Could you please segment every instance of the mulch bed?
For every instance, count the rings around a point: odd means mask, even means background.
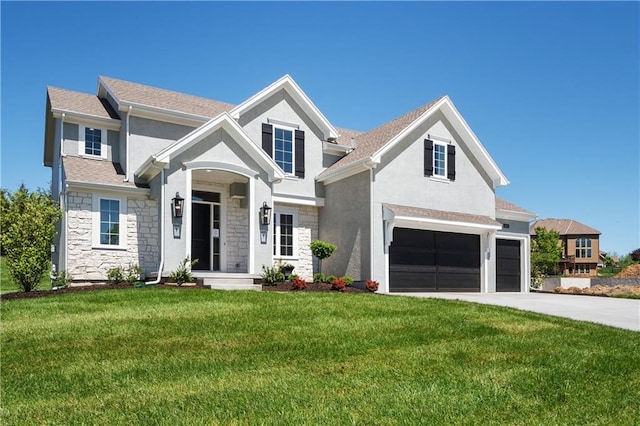
[[[268,291],[287,292],[291,291],[306,292],[340,292],[331,289],[331,284],[327,283],[308,283],[306,288],[303,290],[293,290],[290,282],[282,282],[272,285],[262,284],[262,291]],[[353,286],[349,286],[344,289],[343,293],[359,293],[368,292],[368,291]]]
[[[0,301],[46,297],[64,294],[77,293],[83,293],[104,290],[121,290],[135,288],[132,284],[126,283],[116,284],[96,283],[91,285],[70,287],[56,290],[35,290],[27,293],[23,292],[8,293],[0,295]],[[293,290],[290,282],[283,282],[272,285],[262,285],[262,291],[291,292],[291,291],[312,292],[338,292],[331,289],[331,284],[325,283],[309,283],[305,290]],[[185,285],[181,286],[162,284],[153,286],[157,288],[176,288],[188,290],[209,289],[201,285]],[[344,289],[343,293],[359,293],[368,291],[351,286]]]

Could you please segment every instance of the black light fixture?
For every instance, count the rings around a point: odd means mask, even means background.
[[[183,216],[184,198],[180,197],[179,192],[176,192],[176,196],[172,199],[172,209],[173,217],[176,218],[180,218]]]
[[[270,213],[272,209],[271,207],[267,205],[266,201],[265,201],[260,209],[260,221],[261,225],[266,225],[267,227],[270,223],[271,219],[271,215]]]

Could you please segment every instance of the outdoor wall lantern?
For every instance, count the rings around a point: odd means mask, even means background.
[[[266,201],[265,201],[260,209],[259,213],[260,215],[260,221],[261,225],[266,225],[267,227],[270,223],[271,218],[271,214],[270,213],[272,209],[271,207],[267,205]]]
[[[172,209],[173,217],[176,218],[180,218],[183,216],[184,198],[180,197],[179,192],[176,192],[176,196],[172,199]]]

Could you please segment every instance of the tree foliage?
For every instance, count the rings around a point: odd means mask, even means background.
[[[323,241],[319,240],[311,241],[310,246],[311,251],[314,256],[319,259],[319,267],[321,271],[322,260],[326,258],[330,257],[337,248],[337,246],[333,244]]]
[[[535,236],[531,242],[531,271],[533,277],[538,277],[542,275],[549,275],[557,272],[558,264],[562,255],[562,246],[558,244],[560,235],[557,231],[549,230],[539,227],[535,229]]]
[[[640,248],[638,248],[630,253],[632,259],[636,262],[640,262]]]
[[[5,190],[0,190],[0,224],[1,230],[0,239],[5,257],[7,267],[13,280],[26,292],[33,290],[42,278],[43,273],[49,269],[50,261],[50,248],[55,235],[55,225],[61,216],[61,211],[48,194],[41,190],[31,192],[22,184],[19,189],[12,193]]]

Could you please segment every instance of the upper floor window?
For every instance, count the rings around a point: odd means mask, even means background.
[[[305,178],[305,132],[293,127],[277,126],[267,123],[262,123],[262,148],[276,163],[287,175],[301,178]]]
[[[433,173],[437,176],[446,177],[446,149],[444,144],[435,143],[433,151]]]
[[[79,131],[79,154],[94,157],[106,158],[107,129],[104,129],[80,126]]]
[[[294,155],[293,132],[294,131],[280,128],[275,128],[274,131],[273,158],[283,171],[288,174],[293,174],[294,166]]]
[[[590,238],[576,238],[576,247],[575,254],[576,258],[591,258],[592,254],[592,243]]]
[[[456,175],[456,163],[455,159],[456,153],[455,145],[448,143],[435,142],[429,139],[424,139],[424,176],[435,176],[439,178],[446,179],[454,182]]]

